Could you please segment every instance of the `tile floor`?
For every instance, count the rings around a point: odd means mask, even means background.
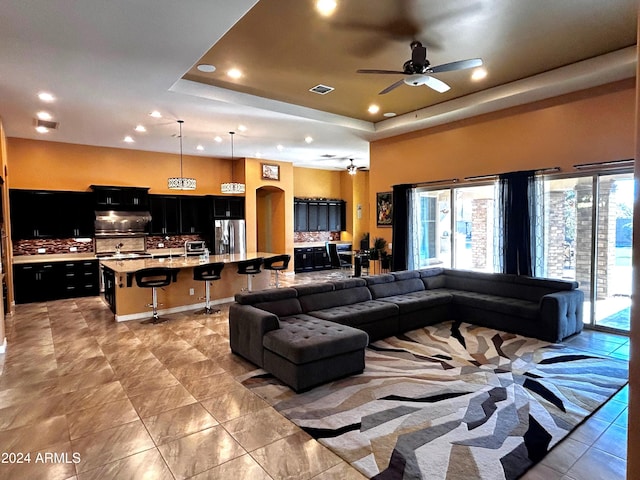
[[[0,453],[31,454],[30,463],[15,464],[17,457],[0,457],[0,479],[185,479],[360,479],[364,477],[233,379],[237,375],[256,369],[253,365],[230,353],[228,343],[227,304],[219,315],[174,314],[167,317],[170,321],[159,325],[143,325],[138,322],[117,323],[99,297],[16,306],[15,314],[7,319],[8,350],[0,359]],[[624,479],[626,462],[627,386],[522,478],[552,480]],[[588,331],[569,341],[575,348],[627,360],[629,338]],[[327,274],[291,274],[280,278],[283,284],[307,282],[327,278]]]

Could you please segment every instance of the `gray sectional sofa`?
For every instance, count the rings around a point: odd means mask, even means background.
[[[577,282],[437,268],[430,268],[284,288],[237,294],[229,312],[231,350],[266,370],[298,392],[334,379],[361,372],[364,368],[364,349],[369,342],[446,320],[458,320],[554,342],[558,342],[582,330],[583,291],[578,290]]]

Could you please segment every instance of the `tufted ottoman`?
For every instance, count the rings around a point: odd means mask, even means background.
[[[368,343],[368,335],[362,330],[316,318],[305,314],[299,314],[279,319],[280,328],[267,332],[263,338],[264,355],[263,360],[263,368],[273,374],[297,392],[302,391],[323,383],[353,374],[361,373],[365,368],[364,351]]]

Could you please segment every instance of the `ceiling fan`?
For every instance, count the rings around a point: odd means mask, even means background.
[[[354,175],[356,174],[358,170],[367,170],[367,168],[365,167],[357,167],[353,162],[355,161],[351,158],[349,158],[350,163],[346,168],[347,171],[349,175]]]
[[[436,66],[432,66],[426,56],[426,48],[418,41],[413,41],[410,45],[412,53],[411,58],[404,63],[402,71],[374,69],[359,69],[356,73],[373,74],[400,74],[407,75],[407,78],[402,79],[394,83],[382,90],[379,94],[382,95],[390,92],[404,83],[411,86],[425,85],[440,93],[444,93],[450,89],[450,85],[428,74],[433,74],[478,67],[483,64],[482,59],[478,58],[456,61]]]

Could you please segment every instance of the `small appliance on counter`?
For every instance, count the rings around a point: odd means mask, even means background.
[[[184,248],[185,256],[198,256],[202,255],[206,253],[206,243],[201,240],[196,241],[185,241]]]

